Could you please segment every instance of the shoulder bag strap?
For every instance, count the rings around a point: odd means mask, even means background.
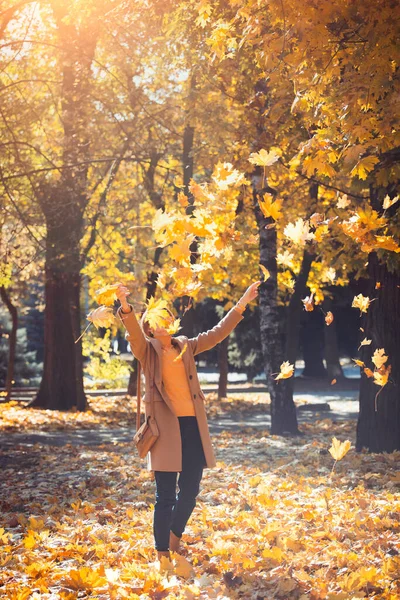
[[[137,377],[137,409],[136,430],[140,429],[141,423],[141,364],[138,360]],[[151,400],[150,405],[150,415],[153,420],[154,418],[154,379],[152,375],[150,375],[151,381],[150,386],[151,384],[150,396]]]
[[[138,361],[137,374],[137,413],[136,426],[136,430],[138,430],[139,429],[141,425],[140,420],[141,422],[141,365],[140,361]]]

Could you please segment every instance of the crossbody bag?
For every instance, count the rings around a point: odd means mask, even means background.
[[[133,440],[135,444],[140,458],[145,458],[150,449],[154,444],[159,436],[159,430],[154,415],[154,398],[153,389],[154,385],[153,378],[151,375],[150,406],[150,414],[145,419],[144,423],[141,426],[141,365],[138,360],[137,385],[137,404],[136,433],[134,436]]]

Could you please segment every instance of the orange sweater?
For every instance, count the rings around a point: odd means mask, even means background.
[[[182,358],[175,362],[173,361],[179,354],[179,350],[172,345],[171,348],[162,352],[162,378],[165,389],[170,399],[177,416],[196,416],[185,368]]]

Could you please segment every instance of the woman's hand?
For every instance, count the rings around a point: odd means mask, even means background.
[[[261,283],[261,281],[256,281],[250,285],[240,300],[240,304],[246,305],[257,297],[258,293],[258,288]]]
[[[129,310],[129,304],[126,299],[126,298],[130,293],[129,289],[125,286],[123,284],[119,283],[119,285],[116,291],[117,298],[119,299],[123,311],[128,312]]]

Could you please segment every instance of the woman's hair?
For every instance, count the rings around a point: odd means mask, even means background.
[[[146,309],[140,320],[140,325],[143,332],[147,337],[154,337],[152,333],[150,331],[151,328],[147,320],[147,315],[148,311]],[[175,317],[173,313],[167,308],[163,309],[166,311],[175,319]]]

